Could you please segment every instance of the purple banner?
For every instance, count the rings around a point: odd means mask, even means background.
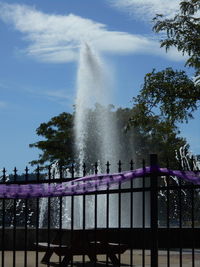
[[[161,176],[165,176],[168,175],[180,178],[191,183],[199,185],[200,183],[200,172],[199,172],[172,170],[166,168],[152,167],[146,167],[130,171],[122,172],[122,173],[98,175],[87,176],[82,178],[76,179],[72,181],[60,183],[55,183],[47,184],[49,183],[27,184],[23,184],[19,185],[15,184],[0,184],[0,198],[8,199],[9,198],[25,198],[48,197],[52,197],[65,196],[85,194],[89,192],[94,192],[98,190],[103,190],[109,188],[111,188],[119,183],[123,183],[131,180],[137,178],[154,174]]]

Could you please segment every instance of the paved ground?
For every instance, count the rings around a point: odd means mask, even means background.
[[[192,267],[192,254],[190,250],[186,251],[183,251],[182,260],[182,267]],[[3,266],[1,260],[2,255],[0,255],[0,266],[3,267],[13,267],[13,252],[7,251],[5,253],[5,262]],[[178,252],[172,251],[170,254],[170,267],[180,267],[180,256]],[[133,252],[133,267],[142,267],[142,252],[138,250]],[[27,267],[36,267],[36,252],[27,252]],[[130,266],[130,257],[131,259],[130,250],[121,255],[121,260],[122,266],[126,267]],[[24,252],[20,252],[16,251],[16,263],[15,267],[24,267]],[[167,261],[166,252],[160,250],[159,255],[159,267],[167,267]],[[102,267],[106,266],[106,257],[102,256],[98,256],[98,262],[95,267]],[[82,256],[78,257],[74,257],[74,266],[80,267],[83,266],[82,261]],[[150,267],[150,255],[149,251],[145,251],[145,267]],[[200,251],[195,251],[195,267],[200,266]],[[85,256],[85,267],[90,267],[95,266],[90,263],[88,258]],[[39,261],[38,267],[44,267],[48,265],[39,263],[44,253],[39,253]],[[51,261],[56,262],[60,262],[56,255],[51,258]]]

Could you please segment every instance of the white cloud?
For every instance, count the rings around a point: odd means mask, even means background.
[[[173,16],[179,8],[179,6],[180,0],[108,0],[111,4],[113,6],[120,9],[124,9],[126,11],[130,14],[135,15],[133,16],[138,18],[136,19],[151,21],[153,17],[157,14],[161,14],[165,15],[169,17]]]
[[[50,91],[44,91],[43,94],[49,97],[61,99],[64,99],[69,100],[70,98],[66,93],[66,91],[64,90],[52,90]]]
[[[58,103],[60,105],[70,108],[72,107],[71,103],[72,103],[74,99],[74,95],[70,94],[69,93],[67,90],[45,90],[47,91],[39,92],[38,93],[32,92],[32,93],[41,97],[43,97],[51,101]]]
[[[5,23],[10,24],[17,30],[23,34],[24,39],[27,43],[26,54],[35,58],[41,61],[57,63],[68,62],[77,60],[79,53],[79,49],[82,42],[86,42],[90,44],[100,51],[119,54],[126,54],[135,53],[160,55],[175,60],[184,60],[180,54],[173,52],[173,56],[170,56],[170,51],[167,55],[164,50],[159,48],[159,43],[156,41],[144,36],[115,31],[109,31],[104,24],[98,23],[89,19],[86,19],[72,14],[66,15],[46,14],[32,7],[24,5],[0,3],[0,19],[4,21]],[[138,2],[143,0],[135,1]]]
[[[44,99],[45,101],[49,101],[54,102],[58,104],[66,107],[66,106],[71,109],[72,108],[72,104],[71,104],[74,100],[74,92],[71,91],[73,90],[61,89],[47,89],[41,90],[41,88],[29,86],[24,87],[20,86],[20,87],[16,89],[23,91],[22,92],[27,94],[34,98]]]
[[[7,103],[3,101],[0,101],[0,109],[5,108],[7,105]]]
[[[74,96],[71,91],[71,93],[69,93],[69,90],[64,89],[48,89],[40,90],[40,88],[36,87],[27,86],[25,87],[20,86],[20,87],[16,89],[20,90],[23,91],[23,92],[32,96],[38,98],[38,97],[46,100],[52,101],[65,106],[68,105],[71,107],[71,103],[72,103],[74,99]]]

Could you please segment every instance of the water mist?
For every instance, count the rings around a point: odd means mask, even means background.
[[[80,51],[80,58],[77,79],[76,113],[75,118],[75,127],[76,149],[79,156],[79,163],[82,164],[86,161],[87,157],[86,146],[90,133],[88,132],[89,114],[89,109],[94,108],[96,103],[106,106],[112,102],[112,87],[111,80],[108,74],[108,69],[105,63],[100,58],[98,54],[87,44],[83,44]],[[95,159],[101,162],[110,161],[116,164],[117,160],[119,160],[116,143],[117,139],[116,123],[110,115],[108,110],[106,109],[94,114],[95,116],[93,126],[99,134],[96,138],[96,142],[94,145],[95,153],[93,153]]]
[[[111,164],[110,168],[111,172],[115,170],[116,172],[116,165],[119,160],[118,145],[117,147],[118,140],[115,113],[109,112],[108,105],[113,102],[112,93],[112,85],[108,68],[94,49],[87,44],[83,44],[80,51],[80,56],[77,79],[77,90],[76,105],[75,126],[76,150],[79,160],[79,165],[82,166],[84,162],[88,163],[88,143],[89,141],[92,150],[93,162],[98,161],[99,163],[99,172],[105,172],[105,165],[107,160]],[[99,226],[105,225],[105,210],[106,204],[105,197],[98,196],[98,218],[102,218],[98,222]],[[90,120],[90,111],[98,106],[101,107],[98,111],[93,113],[93,122],[92,127],[96,134],[94,139],[93,136],[94,143],[90,142],[91,135],[91,129],[89,128]],[[94,205],[92,198],[88,196],[87,207],[90,211],[95,210],[90,206]],[[90,225],[94,223],[94,216],[89,212],[87,212],[89,224]],[[82,217],[80,212],[81,208],[77,206],[76,212],[80,221]],[[117,216],[113,213],[118,209],[113,208],[113,212],[110,216],[110,223],[113,224],[112,222],[113,218]],[[110,202],[115,202],[115,197],[111,197]]]

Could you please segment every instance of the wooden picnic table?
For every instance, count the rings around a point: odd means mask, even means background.
[[[65,230],[61,229],[63,230],[58,230],[56,234],[53,239],[51,239],[49,243],[47,242],[39,242],[37,246],[39,248],[43,251],[45,251],[45,254],[42,259],[40,263],[47,264],[50,266],[55,266],[55,263],[51,262],[51,257],[54,253],[59,256],[63,256],[59,265],[59,266],[64,267],[68,265],[75,255],[87,255],[91,262],[97,262],[97,255],[107,255],[111,261],[114,266],[119,266],[120,263],[117,255],[124,253],[128,248],[128,244],[122,244],[119,239],[119,242],[113,242],[108,236],[105,228],[103,232],[102,229],[100,236],[97,229],[81,230]]]

